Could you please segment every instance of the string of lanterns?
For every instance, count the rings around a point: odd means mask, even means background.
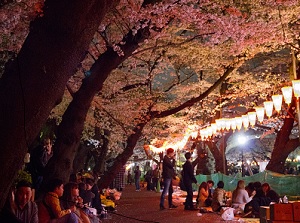
[[[246,130],[250,124],[253,128],[257,119],[261,123],[263,122],[265,114],[269,118],[271,117],[273,112],[273,107],[279,114],[282,106],[283,97],[286,104],[290,105],[293,95],[298,99],[300,96],[300,80],[292,80],[292,86],[288,86],[281,88],[282,92],[282,95],[272,95],[272,101],[266,101],[263,103],[264,107],[255,107],[255,111],[248,112],[247,114],[239,117],[229,118],[224,118],[216,119],[214,124],[213,122],[210,126],[200,130],[200,136],[203,140],[207,139],[219,131],[230,130],[231,128],[234,132],[236,129],[240,131],[243,126]]]

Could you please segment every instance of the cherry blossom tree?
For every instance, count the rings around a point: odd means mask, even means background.
[[[17,56],[11,63],[7,64],[6,69],[0,80],[1,92],[0,96],[1,112],[0,124],[1,130],[0,143],[1,141],[2,151],[5,156],[1,156],[1,173],[0,194],[1,199],[0,204],[2,208],[10,188],[17,173],[23,164],[23,160],[29,146],[33,141],[48,117],[51,110],[61,99],[67,81],[73,72],[83,56],[99,24],[107,11],[117,3],[117,1],[104,1],[106,0],[85,2],[79,1],[50,0],[45,2],[44,15],[36,19],[30,26],[30,31]],[[1,11],[1,18],[5,17],[9,17],[9,11]],[[21,18],[16,12],[15,18]],[[14,25],[8,21],[7,26]],[[12,9],[18,9],[15,5]],[[8,20],[0,20],[5,23]],[[9,8],[9,4],[4,6]]]
[[[111,141],[125,142],[127,149],[122,150],[124,157],[118,156],[117,161],[122,158],[118,165],[123,164],[130,155],[144,128],[151,119],[179,113],[182,109],[190,107],[179,114],[188,113],[191,119],[199,112],[207,113],[211,107],[218,105],[215,100],[217,93],[212,91],[210,98],[200,102],[193,100],[208,90],[212,84],[224,74],[224,68],[240,61],[239,57],[250,59],[260,52],[268,52],[273,51],[287,44],[291,44],[298,34],[297,26],[299,7],[297,1],[267,1],[262,4],[259,0],[244,3],[233,1],[161,1],[155,4],[150,1],[122,1],[119,6],[109,14],[99,28],[90,46],[89,53],[79,70],[68,83],[68,89],[78,89],[64,116],[60,129],[60,137],[55,155],[62,154],[57,161],[61,167],[69,171],[79,142],[89,108],[95,95],[101,90],[104,83],[114,70],[124,77],[126,82],[116,82],[106,88],[118,91],[134,84],[128,74],[141,78],[140,86],[148,86],[137,91],[128,91],[125,97],[119,97],[112,101],[102,98],[94,101],[102,112],[109,114],[107,120],[101,120],[100,124],[106,127],[112,119],[120,124],[111,134]],[[32,34],[35,41],[37,29],[30,33],[17,58],[30,58],[20,69],[26,73],[32,74],[30,98],[25,97],[26,104],[32,111],[25,120],[36,117],[39,124],[29,123],[36,128],[26,132],[28,136],[26,142],[23,137],[16,139],[24,145],[31,142],[45,119],[62,94],[63,86],[78,62],[94,28],[101,15],[95,16],[93,23],[79,22],[87,15],[81,12],[72,14],[77,18],[69,17],[53,29],[49,29],[43,39],[46,43],[53,36],[71,26],[74,33],[63,32],[57,40],[57,48],[51,41],[47,48],[37,47],[40,53],[33,57],[25,50]],[[1,82],[12,83],[6,88],[8,93],[18,82],[18,73],[16,68],[15,75],[3,75]],[[184,70],[190,70],[195,80],[185,84],[179,80]],[[3,138],[11,139],[17,126],[13,125]],[[48,99],[41,109],[37,103],[37,96]],[[73,10],[78,11],[73,3],[67,7],[66,15]],[[92,13],[87,14],[92,18],[97,7],[91,7]],[[47,84],[51,91],[41,94]],[[25,152],[25,146],[22,152],[16,163],[21,163],[21,157]],[[231,78],[241,80],[239,72]],[[120,130],[125,133],[116,138],[116,133]],[[22,109],[22,100],[9,100],[17,102]],[[51,78],[44,78],[44,73],[51,73]],[[140,65],[149,68],[145,74]],[[44,54],[54,56],[42,60]],[[45,10],[45,16],[39,20],[42,21],[48,18]],[[86,76],[82,83],[75,81]],[[117,165],[110,172],[114,173],[117,169]],[[121,110],[123,118],[117,117]],[[14,122],[22,123],[20,117]],[[69,24],[74,18],[74,27]],[[19,68],[15,61],[12,67]],[[13,157],[12,152],[8,152],[8,157]],[[101,12],[106,12],[108,8],[104,7]],[[53,23],[59,21],[59,17],[54,19]],[[244,75],[245,80],[252,75]],[[166,85],[173,91],[167,91]],[[3,116],[3,120],[7,120],[7,116]],[[51,65],[45,67],[46,62]],[[195,105],[196,110],[190,108]],[[83,32],[84,36],[77,34]],[[6,95],[3,89],[2,95]],[[232,93],[231,99],[235,99]],[[137,106],[130,102],[136,102]],[[27,122],[25,126],[29,130]],[[23,66],[31,69],[26,70]],[[158,70],[156,64],[160,65]],[[40,64],[35,61],[42,61]],[[8,179],[7,175],[3,179]]]
[[[203,13],[202,17],[198,20],[196,19],[192,20],[191,17],[192,13],[199,15],[199,10],[197,11],[192,7],[188,9],[179,5],[173,3],[171,4],[167,4],[164,6],[166,10],[168,10],[169,15],[163,11],[164,15],[163,20],[160,12],[155,4],[151,9],[150,7],[145,9],[147,15],[151,14],[151,22],[149,25],[145,24],[146,19],[144,14],[140,12],[137,16],[131,9],[130,11],[130,15],[136,15],[138,19],[138,23],[142,28],[137,29],[136,32],[139,33],[146,28],[150,28],[151,35],[155,35],[147,44],[140,52],[144,52],[150,49],[161,49],[161,51],[157,50],[158,54],[163,53],[164,49],[169,55],[167,56],[173,59],[169,60],[173,65],[177,64],[177,67],[180,60],[182,67],[187,67],[187,64],[192,64],[194,70],[202,69],[194,65],[197,64],[204,64],[202,68],[206,67],[210,67],[212,69],[220,69],[220,66],[228,64],[230,60],[224,55],[228,52],[232,53],[231,56],[236,55],[237,52],[242,52],[248,54],[255,54],[256,52],[267,51],[273,50],[276,45],[279,46],[284,43],[281,27],[277,30],[277,34],[273,34],[275,35],[266,37],[266,33],[256,27],[264,25],[266,29],[274,29],[275,23],[278,23],[278,19],[273,21],[271,27],[267,26],[261,22],[253,21],[253,23],[248,23],[244,26],[237,22],[234,24],[237,26],[233,26],[230,22],[234,18],[241,21],[245,19],[242,15],[243,13],[236,10],[228,9],[224,6],[228,14],[225,13],[225,16],[217,19],[215,17],[218,8],[215,4],[210,7],[214,14],[208,14],[212,12],[208,10],[205,10],[210,12],[208,13]],[[109,68],[109,64],[115,63],[114,66],[115,68],[117,65],[112,58],[118,57],[115,59],[120,61],[126,58],[119,59],[120,55],[127,57],[129,56],[124,49],[130,42],[123,37],[123,39],[119,45],[113,43],[121,36],[116,35],[110,39],[106,36],[112,35],[113,31],[117,30],[113,27],[109,27],[107,24],[106,28],[109,30],[102,30],[102,36],[105,41],[99,43],[99,40],[95,41],[100,47],[97,51],[94,47],[92,52],[97,52],[92,55],[92,57],[96,61],[94,65],[90,68],[91,76],[86,79],[81,86],[85,87],[80,89],[75,95],[80,93],[86,96],[87,93],[81,93],[82,89],[86,89],[86,91],[91,91],[95,92],[89,95],[93,96],[97,91],[101,90],[101,85],[103,84],[98,84],[97,89],[93,88],[92,86],[86,87],[86,83],[96,84],[95,78],[99,79],[96,77],[97,73],[95,68],[98,66],[97,70],[98,69],[103,69],[103,66],[99,66],[98,64],[106,64],[108,70],[113,68]],[[211,20],[214,22],[220,22],[218,29],[212,30],[212,26],[209,22],[207,27],[203,27],[203,23],[200,30],[195,29],[191,31],[192,35],[176,35],[179,30],[174,24],[178,25],[178,22],[171,19],[169,19],[177,16],[182,19],[178,19],[181,23],[185,24],[185,21],[188,25],[192,24],[197,27],[199,20],[206,20],[204,21]],[[65,134],[66,137],[72,140],[75,149],[79,143],[80,137],[80,133],[83,128],[83,123],[78,123],[69,120],[68,123],[72,123],[71,127],[67,132],[65,128],[62,128],[64,133],[69,132],[69,136]],[[72,157],[70,153],[67,160],[60,159],[68,165],[57,165],[71,170]],[[180,49],[184,52],[188,52],[190,53],[191,61],[186,61],[183,59],[178,58],[178,55],[185,54],[181,52],[177,49]],[[213,59],[211,63],[207,64],[208,61],[211,62],[206,58],[210,55],[214,55],[210,57],[215,57],[219,59],[219,63],[214,63]],[[254,19],[255,15],[260,17],[260,9],[258,12],[250,13],[249,18],[247,16],[247,12],[244,16],[248,18]],[[250,34],[254,30],[258,31],[253,36],[257,42],[256,43],[256,47],[254,47],[253,42],[248,40],[252,38]],[[238,30],[237,27],[242,27],[241,30],[246,31],[244,34],[240,33],[232,32],[232,30]],[[85,115],[87,112],[87,106],[84,104],[86,112],[82,112],[79,120],[83,120]],[[158,81],[154,78],[158,75],[153,75],[150,80],[154,86],[156,81]],[[123,100],[124,108],[118,111],[124,111],[124,109],[131,106]],[[118,15],[126,15],[126,7],[122,9],[122,13],[115,13]],[[116,20],[122,20],[121,27],[124,22],[126,17],[117,17]],[[71,137],[74,137],[72,129],[76,129],[78,130],[76,135],[77,139]],[[110,45],[112,45],[115,51],[114,57],[111,53]],[[106,54],[109,54],[109,61],[104,60]],[[189,13],[189,15],[183,14],[182,8]],[[220,15],[224,14],[223,9],[219,9]],[[136,67],[138,65],[134,63],[128,66]],[[94,58],[97,57],[96,53],[100,54],[99,60]],[[182,28],[187,28],[184,24],[180,28],[183,34]],[[201,54],[204,56],[200,58],[199,63],[197,60]],[[131,31],[125,37],[132,36]],[[101,54],[100,50],[107,49],[106,51]],[[167,28],[163,29],[161,28],[165,26],[165,24],[168,24]],[[104,79],[97,83],[102,83],[105,81],[105,77]],[[72,112],[74,117],[76,117],[74,109]],[[132,27],[131,23],[133,22],[131,20],[128,27]],[[75,97],[73,101],[70,105],[75,104]],[[79,108],[78,104],[81,102],[76,102],[79,103],[73,108]],[[181,90],[181,92],[188,92],[187,95],[191,92]],[[275,5],[268,5],[269,9]],[[122,164],[127,159],[124,159],[123,162],[117,162]],[[180,103],[179,98],[176,98],[178,103]],[[56,175],[63,172],[57,171]],[[113,19],[109,16],[109,22]],[[97,71],[100,72],[107,72],[108,77],[108,71],[103,71]],[[163,77],[167,79],[173,79],[166,76],[167,77]],[[254,4],[255,9],[259,6]],[[192,50],[196,51],[196,53],[191,53]],[[146,10],[151,10],[152,14],[149,12]],[[183,15],[188,16],[183,19]],[[173,21],[172,25],[170,25],[170,21]],[[164,62],[167,66],[168,66],[168,62]],[[191,50],[186,50],[186,48],[193,49]],[[229,16],[228,24],[226,22]],[[186,44],[187,42],[191,42],[191,44]],[[152,33],[154,29],[156,33]],[[200,42],[196,42],[199,38]],[[236,41],[228,41],[232,39]],[[224,52],[224,54],[220,54],[220,52]],[[164,106],[168,106],[167,102]],[[173,112],[181,110],[177,108],[178,109]],[[134,31],[137,26],[134,26]],[[69,118],[69,115],[64,116]],[[116,138],[111,137],[116,141]],[[74,157],[75,152],[72,152]],[[62,157],[62,152],[59,157]],[[240,38],[241,34],[243,38]],[[170,50],[173,53],[169,53]],[[143,104],[147,104],[145,101]],[[63,142],[68,140],[62,140]],[[139,52],[136,53],[138,56]],[[276,13],[274,11],[273,15]],[[206,38],[210,41],[204,39]],[[196,54],[198,56],[193,56]],[[91,103],[91,98],[89,100]],[[55,164],[53,162],[52,166]],[[110,171],[110,176],[112,173]],[[186,32],[186,29],[183,30]],[[161,10],[161,6],[159,9]],[[159,32],[157,33],[157,29]],[[126,64],[130,64],[129,62]],[[136,24],[137,22],[133,23]],[[227,34],[228,36],[224,35]],[[240,47],[243,46],[244,48]]]

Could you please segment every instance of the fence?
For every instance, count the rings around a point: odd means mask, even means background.
[[[244,180],[246,185],[250,182],[254,182],[258,181],[262,183],[268,183],[271,187],[274,190],[281,196],[286,195],[290,197],[295,199],[300,200],[300,175],[286,175],[273,172],[269,171],[265,171],[254,175],[250,176],[243,177],[229,176],[219,173],[208,175],[197,175],[196,178],[199,183],[210,180],[214,181],[215,185],[220,181],[224,181],[224,189],[228,191],[232,191],[236,188],[238,180]],[[196,190],[198,188],[193,188]]]

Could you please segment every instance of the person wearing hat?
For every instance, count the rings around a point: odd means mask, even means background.
[[[168,193],[168,198],[169,208],[171,209],[178,208],[172,202],[172,195],[173,191],[172,180],[175,176],[175,169],[174,171],[175,162],[174,158],[175,154],[174,149],[170,148],[168,149],[167,150],[167,154],[164,156],[163,161],[163,170],[162,174],[163,182],[163,187],[164,185],[163,191],[161,195],[160,202],[160,210],[162,210],[166,209],[164,205],[164,199],[166,194]]]
[[[183,166],[182,176],[183,180],[183,183],[186,189],[187,193],[186,199],[185,202],[185,210],[197,210],[193,205],[193,192],[192,183],[197,183],[197,181],[194,175],[194,171],[193,166],[191,160],[191,153],[189,152],[188,151],[185,155],[186,161]]]

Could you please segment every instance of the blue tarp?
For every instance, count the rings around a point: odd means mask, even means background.
[[[250,182],[254,182],[258,181],[262,183],[269,183],[272,189],[276,191],[280,196],[286,195],[291,196],[299,196],[300,200],[300,175],[287,175],[281,174],[266,170],[266,171],[250,176],[243,177],[229,176],[219,173],[208,175],[197,175],[196,178],[199,184],[204,181],[213,180],[216,186],[217,182],[221,180],[225,183],[224,189],[228,191],[232,191],[236,188],[238,180],[244,180],[246,185]],[[197,186],[195,185],[194,189],[197,190]]]

